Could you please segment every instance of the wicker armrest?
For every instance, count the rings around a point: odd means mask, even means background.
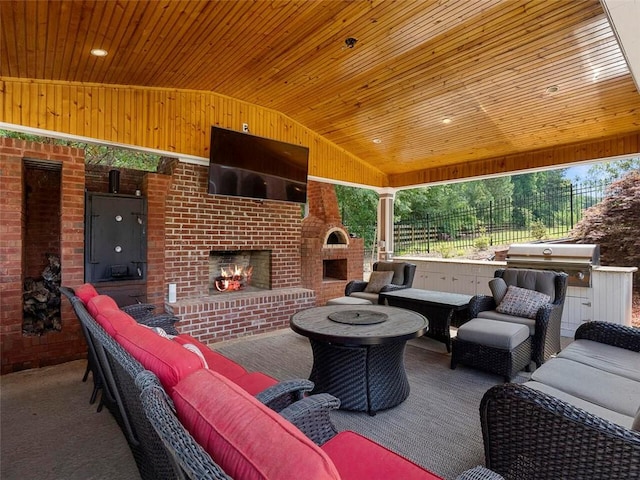
[[[613,423],[545,393],[517,384],[505,384],[493,387],[486,392],[480,404],[480,414],[487,467],[510,479],[529,480],[565,478],[614,479],[632,478],[640,469],[640,433]]]
[[[179,321],[179,318],[174,316],[170,314],[165,313],[151,316],[143,319],[136,319],[137,322],[146,326],[151,327],[158,327],[163,329],[167,334],[172,335],[178,335],[179,333],[174,325]]]
[[[388,284],[381,288],[380,293],[389,292],[405,289],[409,288],[405,285]]]
[[[156,306],[152,304],[144,303],[137,303],[139,304],[128,305],[120,308],[121,310],[128,314],[136,320],[138,321],[146,318],[153,315],[153,311],[155,310]]]
[[[324,393],[306,397],[296,402],[279,412],[282,416],[293,424],[317,445],[321,445],[333,437],[338,432],[330,419],[329,412],[339,407],[341,401],[329,394]]]
[[[478,313],[483,311],[492,310],[496,309],[496,304],[492,296],[486,295],[477,295],[472,297],[469,303],[469,318],[476,318]]]
[[[633,351],[640,352],[640,329],[602,321],[593,321],[582,324],[575,332],[575,340],[582,339],[590,340]]]
[[[264,390],[255,396],[260,402],[274,410],[278,411],[294,402],[303,398],[305,393],[311,391],[314,387],[314,383],[305,379],[294,379],[282,381]]]
[[[349,282],[348,282],[346,286],[345,287],[345,296],[349,296],[351,293],[356,292],[363,292],[368,284],[368,282],[359,280],[353,280]]]

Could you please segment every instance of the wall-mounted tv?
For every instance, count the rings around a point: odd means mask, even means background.
[[[262,199],[267,199],[306,203],[307,192],[308,148],[236,131],[213,126],[211,130],[210,159],[208,193]]]

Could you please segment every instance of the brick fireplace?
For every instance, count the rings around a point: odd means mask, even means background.
[[[170,166],[172,182],[166,190],[165,243],[165,284],[175,283],[177,288],[177,302],[172,304],[166,303],[165,308],[180,318],[179,329],[196,337],[205,343],[279,329],[287,326],[291,315],[297,311],[315,305],[315,293],[301,283],[301,244],[302,210],[300,204],[207,194],[208,172],[206,166],[175,162]],[[253,287],[231,292],[214,292],[212,284],[219,266],[212,267],[212,253],[219,264],[219,257],[229,257],[222,263],[232,264],[247,263],[254,265]],[[266,280],[261,280],[262,273],[258,265],[267,255],[270,266]]]
[[[342,295],[347,280],[362,277],[362,240],[351,238],[341,224],[333,186],[310,181],[309,188],[310,216],[303,220],[303,210],[300,204],[207,194],[207,167],[170,160],[164,165],[162,174],[148,173],[121,176],[121,185],[141,190],[148,202],[147,271],[147,300],[181,317],[179,329],[208,343],[285,328],[294,312],[326,302],[328,298]],[[22,331],[22,285],[25,276],[39,271],[43,264],[33,265],[32,250],[53,250],[57,244],[61,267],[61,285],[76,287],[84,282],[84,191],[106,191],[106,171],[85,169],[83,152],[78,149],[11,139],[0,138],[0,184],[3,194],[0,203],[0,347],[2,351],[2,373],[60,363],[86,356],[86,346],[76,317],[66,299],[61,302],[61,330],[41,335],[24,335]],[[59,226],[41,228],[55,233],[55,245],[25,246],[25,159],[52,163],[59,178],[59,212],[48,216],[59,221]],[[235,256],[233,263],[245,262],[254,265],[252,288],[234,292],[212,293],[212,255]],[[177,284],[177,303],[167,304],[168,286],[171,282]],[[268,264],[269,269],[255,268],[262,262]]]

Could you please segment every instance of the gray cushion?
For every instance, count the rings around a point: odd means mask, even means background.
[[[344,297],[335,298],[327,301],[327,305],[360,305],[371,304],[373,303],[369,300],[352,296],[346,296]]]
[[[614,411],[607,409],[578,397],[569,394],[563,391],[539,382],[531,381],[523,384],[526,386],[548,394],[552,396],[584,410],[592,414],[612,422],[626,428],[631,428],[634,419],[632,417],[618,413]]]
[[[508,315],[499,313],[494,310],[489,311],[478,312],[478,318],[482,318],[524,325],[528,327],[530,335],[533,336],[535,332],[535,320],[527,318]]]
[[[461,340],[491,347],[507,350],[512,350],[526,340],[529,336],[529,329],[522,325],[486,319],[477,318],[469,321],[458,328],[457,337]]]
[[[388,282],[396,285],[404,285],[405,282],[404,273],[406,263],[402,262],[378,262],[376,265],[376,271],[393,271],[393,276],[392,281]]]
[[[503,298],[506,293],[508,288],[504,279],[500,278],[495,278],[489,281],[489,287],[492,293],[493,298],[496,304],[496,305],[500,304]]]
[[[357,292],[352,292],[349,297],[354,297],[362,299],[365,299],[369,301],[373,304],[378,304],[378,295],[377,293]]]
[[[387,285],[390,284],[394,274],[393,271],[375,271],[371,273],[369,281],[366,286],[364,292],[369,293],[379,293],[382,288]]]
[[[535,291],[510,285],[500,304],[496,308],[496,312],[520,317],[535,318],[538,310],[544,305],[549,303],[550,299],[549,295]]]
[[[514,269],[506,268],[502,276],[508,286],[513,285],[519,287],[537,291],[546,294],[550,296],[550,302],[555,301],[555,280],[556,274],[552,271],[548,271],[528,269]]]
[[[558,354],[558,357],[568,359],[589,365],[596,368],[640,382],[640,353],[594,341],[588,340],[580,339],[572,342]],[[638,401],[640,405],[640,399]]]
[[[625,415],[632,417],[636,414],[640,397],[640,382],[617,375],[571,360],[563,358],[553,358],[545,363],[532,374],[531,379],[553,387],[584,400]]]
[[[633,420],[631,428],[634,430],[639,431],[640,431],[640,407],[639,407],[635,416]]]

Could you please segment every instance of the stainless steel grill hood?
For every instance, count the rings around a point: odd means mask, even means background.
[[[514,244],[509,247],[506,259],[508,268],[526,268],[552,270],[566,272],[569,276],[569,286],[591,287],[591,268],[599,264],[599,244],[568,244],[532,243],[530,244]]]

